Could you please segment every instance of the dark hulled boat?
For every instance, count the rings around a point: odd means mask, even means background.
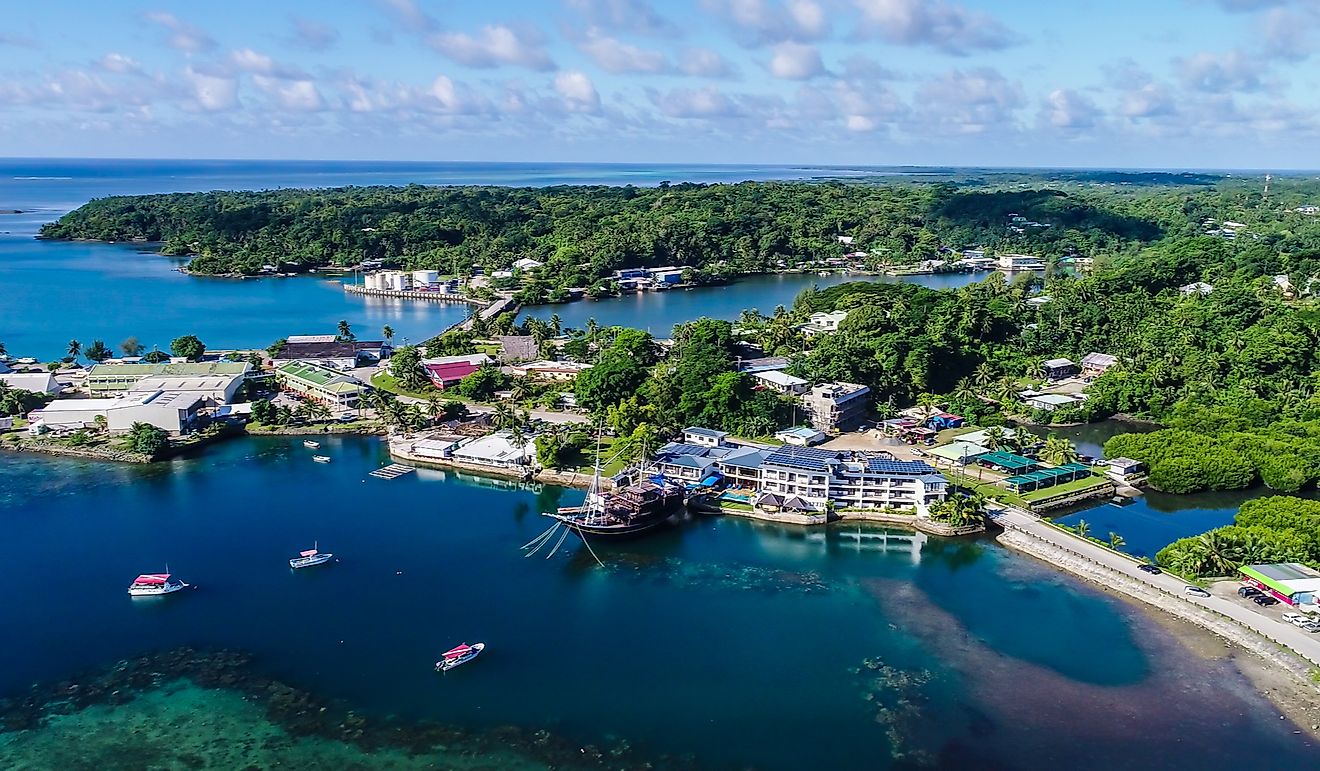
[[[581,537],[588,535],[609,538],[625,538],[641,535],[662,525],[675,511],[683,501],[683,487],[659,475],[607,492],[590,491],[583,506],[559,508],[556,512],[545,514],[564,524]]]

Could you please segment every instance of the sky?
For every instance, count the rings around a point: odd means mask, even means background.
[[[219,3],[154,0],[45,0],[10,5],[0,30],[0,157],[91,157],[519,161],[1320,169],[1320,0],[461,0],[228,0]]]

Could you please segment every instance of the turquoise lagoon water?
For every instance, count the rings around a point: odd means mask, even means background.
[[[603,568],[572,541],[551,559],[525,558],[519,548],[546,527],[539,511],[581,499],[581,493],[557,488],[503,489],[495,482],[424,469],[388,483],[366,475],[389,459],[376,438],[324,438],[331,465],[315,464],[298,438],[252,438],[211,447],[204,456],[143,468],[8,454],[0,456],[0,575],[5,643],[0,649],[0,696],[177,645],[251,651],[254,670],[370,715],[435,720],[477,732],[513,725],[604,745],[624,739],[643,754],[690,756],[704,766],[780,768],[1003,767],[1226,768],[1267,755],[1280,765],[1315,765],[1320,754],[1279,720],[1228,661],[1199,659],[1139,612],[988,542],[933,540],[880,546],[855,527],[805,531],[721,518],[693,517],[652,538],[620,545],[596,544]],[[131,600],[123,589],[135,574],[167,565],[198,590],[161,600]],[[437,654],[456,642],[482,640],[491,648],[477,663],[442,677],[430,671]],[[290,572],[286,559],[315,540],[341,560],[318,571]],[[41,751],[54,741],[37,730],[0,738],[0,749]],[[105,722],[89,710],[86,725],[58,721],[50,730],[74,732]]]

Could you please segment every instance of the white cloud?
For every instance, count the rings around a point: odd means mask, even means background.
[[[987,66],[968,70],[954,70],[926,81],[918,89],[914,103],[921,112],[921,118],[931,131],[947,133],[981,133],[994,128],[1015,129],[1017,124],[1016,113],[1026,102],[1020,85],[1008,80],[998,71]]]
[[[1152,118],[1176,114],[1176,100],[1168,88],[1152,81],[1135,87],[1127,91],[1122,95],[1118,110],[1121,115],[1131,118]]]
[[[194,106],[204,111],[217,111],[228,110],[238,106],[238,83],[235,78],[208,74],[190,67],[185,70],[184,77],[191,90],[191,94]]]
[[[424,33],[437,29],[438,25],[434,18],[422,10],[415,0],[378,0],[395,23],[406,31],[417,33]]]
[[[586,74],[579,71],[562,71],[557,74],[554,80],[554,89],[561,99],[565,108],[571,112],[596,113],[600,108],[600,97],[592,81]]]
[[[285,110],[310,112],[325,109],[325,103],[315,84],[310,80],[289,80],[261,75],[256,75],[251,79],[254,85],[275,99],[276,104]]]
[[[824,74],[825,69],[818,51],[814,46],[791,42],[786,42],[775,45],[770,65],[771,73],[778,78],[796,80],[805,80]]]
[[[859,34],[876,36],[891,43],[912,46],[928,46],[952,55],[963,55],[976,50],[999,50],[1020,42],[1020,36],[991,16],[945,0],[853,0],[862,16]]]
[[[1190,89],[1211,93],[1225,93],[1237,91],[1250,92],[1258,91],[1265,87],[1264,79],[1265,69],[1264,64],[1241,51],[1236,50],[1226,53],[1201,52],[1186,58],[1174,59],[1174,66],[1184,86]]]
[[[682,50],[678,58],[678,67],[683,73],[694,77],[717,78],[731,78],[737,74],[736,68],[725,58],[716,52],[707,48],[693,47]]]
[[[757,45],[789,41],[811,41],[823,38],[829,31],[828,17],[818,0],[787,0],[782,3],[771,0],[702,0],[702,5],[710,12],[723,20],[732,27],[746,43]]]
[[[148,21],[157,25],[167,32],[167,44],[171,47],[187,53],[198,53],[215,48],[215,41],[208,35],[198,28],[179,19],[172,13],[158,11],[146,13],[143,17]]]
[[[612,31],[627,32],[644,35],[657,35],[670,36],[678,34],[678,27],[657,12],[649,0],[567,0],[567,6],[581,14],[590,25]]]
[[[643,48],[622,42],[615,38],[605,35],[601,30],[592,28],[588,31],[583,39],[578,42],[578,48],[595,62],[601,68],[612,73],[631,73],[658,74],[670,70],[670,65],[664,53],[656,50]]]
[[[1095,127],[1102,117],[1103,113],[1092,101],[1082,94],[1072,89],[1056,89],[1044,97],[1041,106],[1041,119],[1044,124],[1058,129],[1071,130],[1089,129]]]
[[[665,92],[652,91],[648,94],[651,101],[664,115],[673,118],[696,119],[709,119],[739,117],[744,114],[737,102],[724,94],[713,85],[698,89],[676,89]]]
[[[458,32],[437,33],[427,40],[435,50],[453,60],[471,67],[490,68],[506,65],[518,66],[540,71],[553,70],[556,66],[544,47],[544,41],[539,33],[529,28],[519,29],[505,25],[486,25],[476,36]]]
[[[337,30],[330,26],[314,20],[292,15],[289,20],[293,30],[293,39],[296,44],[307,49],[320,52],[331,49],[339,41],[339,34]]]
[[[140,64],[131,57],[115,52],[110,52],[95,62],[97,67],[107,72],[119,74],[139,73],[141,69]]]

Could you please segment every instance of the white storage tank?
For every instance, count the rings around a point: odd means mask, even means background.
[[[435,270],[416,270],[411,273],[412,282],[414,286],[420,287],[433,285],[439,282],[439,273]]]
[[[367,290],[376,290],[381,289],[381,278],[379,273],[369,273],[364,276],[364,285]]]

